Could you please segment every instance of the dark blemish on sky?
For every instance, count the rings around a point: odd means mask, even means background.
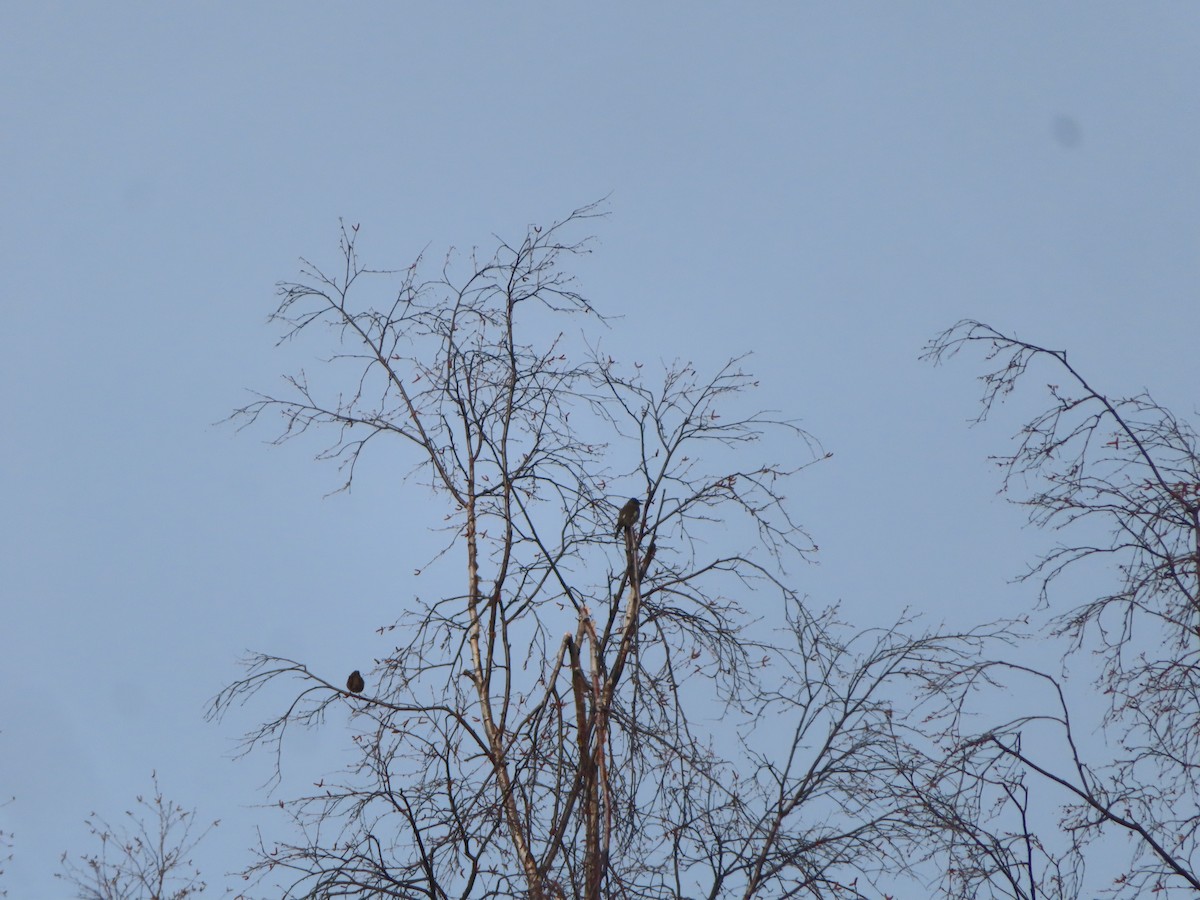
[[[1052,124],[1052,133],[1056,142],[1065,149],[1074,149],[1082,144],[1082,132],[1078,121],[1069,115],[1059,114],[1054,117]]]

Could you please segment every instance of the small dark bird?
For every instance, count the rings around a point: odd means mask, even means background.
[[[638,520],[640,508],[640,501],[636,498],[631,498],[621,509],[617,519],[615,536],[619,537],[623,531],[627,530],[633,526]]]
[[[650,543],[641,561],[641,565],[639,574],[639,578],[644,578],[653,559],[656,553],[656,541],[652,538]]]
[[[365,687],[365,682],[359,670],[354,670],[348,677],[346,685],[348,691],[355,694],[361,693]]]

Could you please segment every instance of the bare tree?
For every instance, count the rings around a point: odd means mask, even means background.
[[[137,809],[125,812],[131,824],[116,827],[94,813],[85,823],[100,843],[100,850],[73,860],[64,852],[61,862],[63,871],[54,876],[71,884],[80,900],[181,900],[201,894],[207,887],[190,858],[192,851],[218,822],[214,822],[195,833],[195,812],[186,810],[162,795],[156,775],[152,774],[153,796],[137,796]]]
[[[563,330],[571,322],[605,322],[561,266],[588,247],[569,233],[600,213],[591,205],[486,256],[450,254],[431,278],[422,259],[399,271],[372,271],[358,261],[357,227],[343,228],[336,272],[305,262],[300,281],[282,284],[276,317],[290,339],[327,327],[337,347],[318,379],[291,375],[285,397],[262,395],[234,415],[248,425],[272,413],[282,418],[281,442],[320,427],[334,439],[319,455],[338,462],[349,488],[364,449],[390,439],[411,453],[410,484],[432,497],[418,505],[445,536],[444,549],[418,569],[441,582],[434,599],[398,605],[394,647],[364,679],[322,676],[300,661],[263,653],[248,659],[246,675],[216,696],[211,713],[219,717],[270,684],[291,678],[291,701],[245,738],[246,751],[264,744],[280,757],[289,726],[317,726],[343,713],[360,755],[357,765],[310,795],[280,802],[291,819],[292,835],[262,842],[250,875],[273,878],[287,897],[877,897],[889,885],[923,886],[959,849],[928,840],[966,812],[951,792],[937,788],[938,716],[951,714],[969,683],[961,677],[992,642],[1011,637],[1001,625],[961,634],[922,632],[908,619],[879,630],[851,631],[831,608],[816,612],[796,589],[789,569],[817,550],[785,503],[785,485],[826,455],[809,435],[773,413],[745,411],[754,382],[736,358],[707,378],[683,362],[652,376]],[[785,466],[748,459],[766,437],[784,443]],[[1021,879],[1023,861],[1004,849],[991,875]]]
[[[0,829],[0,866],[9,863],[12,859],[13,837],[12,833]],[[0,897],[7,896],[8,893],[6,888],[0,885]],[[13,802],[13,798],[10,798],[0,805],[0,808],[8,805]],[[4,876],[5,870],[0,867],[0,879]]]
[[[1003,772],[1005,786],[1028,785],[1032,778],[1059,791],[1066,804],[1062,826],[1069,844],[1057,857],[1061,869],[1073,872],[1076,883],[1095,844],[1111,866],[1114,833],[1128,837],[1132,850],[1111,889],[1112,896],[1131,897],[1175,891],[1193,897],[1200,889],[1200,448],[1195,430],[1145,394],[1110,398],[1091,384],[1068,360],[1066,353],[1016,339],[979,322],[963,321],[934,339],[926,352],[936,363],[969,346],[980,346],[995,366],[983,376],[982,421],[1036,363],[1048,367],[1050,406],[1020,429],[1013,454],[996,458],[1004,474],[1003,491],[1028,509],[1031,522],[1065,537],[1023,576],[1038,583],[1043,604],[1050,604],[1050,587],[1065,573],[1091,563],[1104,563],[1117,580],[1114,590],[1052,615],[1052,634],[1066,640],[1066,653],[1085,670],[1095,659],[1094,688],[1107,700],[1099,740],[1073,722],[1063,675],[1009,663],[987,664],[987,677],[1030,686],[1023,696],[1034,698],[1020,715],[963,738],[952,758],[958,775]]]

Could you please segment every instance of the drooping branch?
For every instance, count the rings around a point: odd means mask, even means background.
[[[981,744],[998,748],[1020,766],[1065,790],[1072,838],[1070,853],[1082,860],[1083,848],[1113,827],[1136,836],[1134,853],[1119,889],[1127,895],[1177,879],[1194,886],[1200,867],[1200,626],[1200,445],[1195,430],[1145,393],[1116,398],[1100,391],[1067,359],[1068,354],[1014,338],[981,323],[966,320],[933,339],[925,356],[938,363],[971,346],[978,346],[995,366],[982,377],[981,421],[1025,379],[1036,362],[1049,369],[1049,406],[1021,427],[1012,453],[997,458],[1004,472],[1004,491],[1029,510],[1030,523],[1062,535],[1067,539],[1044,554],[1023,578],[1039,578],[1042,603],[1051,603],[1050,589],[1060,576],[1086,562],[1107,562],[1103,576],[1117,575],[1118,586],[1053,617],[1051,633],[1068,639],[1068,651],[1083,651],[1101,664],[1094,676],[1096,690],[1109,701],[1104,724],[1115,750],[1108,762],[1083,767],[1060,690],[1060,712],[1049,717],[1063,732],[1069,750],[1065,767],[1018,749],[1022,719],[1000,727]]]

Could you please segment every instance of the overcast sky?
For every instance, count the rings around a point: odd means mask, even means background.
[[[865,624],[886,624],[904,606],[963,623],[1033,604],[1029,588],[1006,584],[1051,537],[1020,530],[1022,514],[1002,501],[986,454],[1007,448],[1008,426],[966,428],[977,394],[978,359],[935,369],[916,359],[927,338],[965,316],[1065,349],[1102,391],[1150,390],[1184,417],[1196,413],[1200,319],[1200,5],[1179,3],[815,4],[6,3],[0,10],[0,369],[4,399],[0,446],[0,796],[0,830],[15,833],[14,857],[1,884],[16,899],[64,896],[52,879],[61,852],[91,850],[82,819],[94,810],[117,821],[156,770],[168,795],[222,825],[196,857],[214,884],[243,865],[259,812],[268,760],[229,761],[234,738],[256,718],[204,723],[203,704],[232,678],[246,648],[289,655],[336,679],[388,650],[376,632],[409,596],[421,510],[398,509],[400,468],[369,464],[353,494],[327,498],[338,473],[311,460],[317,444],[265,447],[267,434],[214,425],[254,389],[276,390],[291,362],[266,324],[277,280],[296,277],[299,257],[335,262],[339,216],[359,225],[364,263],[404,267],[424,248],[485,246],[609,194],[610,217],[595,224],[596,252],[576,268],[587,296],[617,320],[601,341],[649,364],[686,357],[708,367],[746,350],[763,384],[761,403],[797,418],[836,455],[798,484],[793,507],[822,548],[820,565],[795,573],[802,590]],[[297,741],[293,771],[313,779],[349,760],[345,737],[333,728]]]

